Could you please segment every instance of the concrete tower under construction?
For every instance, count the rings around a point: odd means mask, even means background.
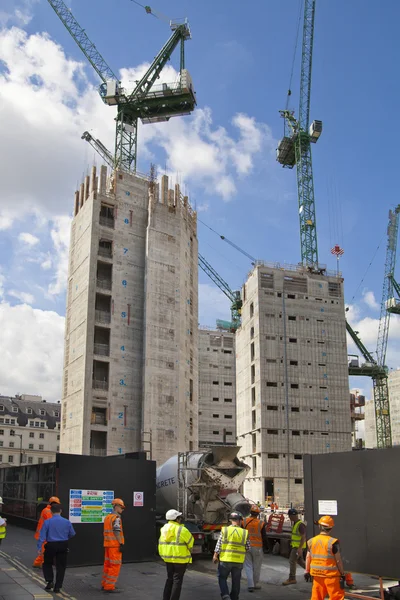
[[[94,167],[76,193],[70,246],[65,339],[60,450],[67,453],[103,455],[145,450],[158,462],[162,462],[178,451],[195,450],[198,444],[198,334],[197,323],[198,305],[197,220],[187,198],[182,196],[179,186],[169,190],[168,177],[162,176],[161,186],[143,176],[114,171],[108,178],[106,166],[101,168],[99,177]]]
[[[280,265],[261,263],[253,268],[243,288],[242,327],[236,332],[237,422],[237,443],[241,446],[240,457],[252,467],[244,486],[245,495],[255,501],[273,497],[279,504],[300,504],[304,501],[303,484],[303,455],[351,450],[351,428],[343,285],[343,280],[335,274],[314,274],[302,266]]]

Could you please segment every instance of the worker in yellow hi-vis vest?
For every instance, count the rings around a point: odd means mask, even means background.
[[[291,537],[291,551],[289,557],[289,564],[290,568],[289,577],[282,585],[286,586],[296,583],[296,570],[297,564],[298,564],[305,569],[306,541],[306,525],[301,521],[297,509],[291,508],[288,512],[289,519],[290,519],[292,528]]]
[[[6,531],[7,523],[6,519],[4,519],[0,514],[0,544],[1,546],[2,541],[6,536]],[[0,510],[2,509],[3,501],[1,496],[0,499]]]
[[[246,554],[246,551],[251,551],[251,546],[248,538],[249,532],[241,527],[243,519],[242,515],[237,512],[232,512],[229,517],[231,526],[221,528],[221,533],[216,545],[213,560],[214,563],[218,563],[218,579],[222,600],[239,600],[241,576]],[[231,573],[232,583],[232,587],[230,595],[227,580]]]

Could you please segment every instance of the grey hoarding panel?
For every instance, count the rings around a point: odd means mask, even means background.
[[[57,456],[58,476],[57,492],[64,509],[64,516],[68,517],[69,495],[71,489],[113,490],[115,498],[122,498],[126,506],[122,519],[125,538],[123,561],[128,562],[151,560],[155,556],[156,542],[155,503],[155,480],[156,462],[146,460],[140,455],[123,456],[98,457],[62,454]],[[73,566],[102,564],[104,558],[103,539],[103,523],[73,523],[77,535],[70,542],[69,564]],[[133,492],[143,492],[144,506],[133,506]]]
[[[310,538],[319,531],[312,521],[318,520],[318,500],[338,500],[338,515],[334,517],[335,527],[331,534],[340,539],[345,568],[348,571],[372,574],[398,579],[400,575],[399,549],[400,527],[397,508],[400,491],[400,448],[383,449],[308,456],[304,457],[305,515],[307,522],[307,537]]]

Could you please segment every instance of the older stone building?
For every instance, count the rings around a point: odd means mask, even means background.
[[[0,466],[18,466],[22,464],[37,464],[54,461],[56,454],[59,450],[60,438],[60,417],[61,407],[60,403],[50,403],[38,396],[24,394],[16,397],[0,396]]]

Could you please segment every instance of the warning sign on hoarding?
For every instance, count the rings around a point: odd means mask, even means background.
[[[335,500],[319,500],[318,503],[318,511],[319,515],[332,515],[334,516],[338,514],[337,509],[337,501]]]
[[[134,492],[133,495],[133,506],[136,507],[143,507],[144,505],[144,493],[142,492]]]
[[[112,512],[112,501],[114,498],[114,491],[85,490],[75,489],[71,489],[69,500],[69,520],[73,523],[102,523],[107,515]]]

